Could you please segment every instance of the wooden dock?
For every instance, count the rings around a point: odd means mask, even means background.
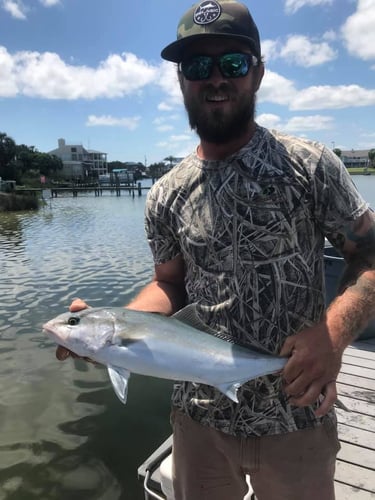
[[[344,354],[343,365],[338,378],[338,397],[352,412],[346,412],[340,409],[337,410],[339,437],[341,444],[341,449],[338,455],[335,478],[336,482],[336,500],[366,500],[375,499],[375,338],[358,342],[349,347]]]
[[[72,194],[73,197],[77,197],[79,193],[83,194],[94,193],[95,196],[102,196],[104,192],[108,192],[117,196],[120,196],[122,192],[126,192],[130,195],[135,196],[136,192],[141,197],[143,190],[149,190],[149,187],[142,187],[140,182],[136,185],[118,185],[108,186],[100,185],[86,186],[82,186],[78,185],[69,187],[55,187],[51,188],[51,197],[56,198],[60,194]]]
[[[341,449],[338,455],[335,478],[336,500],[375,500],[375,339],[356,342],[345,351],[342,368],[338,380],[338,396],[351,412],[337,409],[338,427]],[[160,495],[160,471],[158,466],[160,457],[168,457],[171,451],[172,441],[172,435],[138,468],[138,476],[143,482],[148,470],[149,478],[149,486]]]

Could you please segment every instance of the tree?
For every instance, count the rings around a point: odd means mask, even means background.
[[[341,149],[337,148],[334,148],[333,151],[340,159],[342,155],[342,153]]]
[[[15,157],[16,153],[16,144],[14,140],[6,134],[0,132],[0,176],[4,179],[14,179],[13,175],[13,168],[11,164]]]
[[[167,169],[165,163],[161,162],[157,163],[154,163],[149,166],[149,170],[151,178],[155,179],[160,177],[165,173]]]
[[[370,166],[375,167],[375,149],[371,149],[368,153],[369,163],[370,161]]]
[[[164,157],[164,161],[168,161],[169,163],[169,167],[172,168],[172,166],[176,164],[177,160],[174,156],[169,156],[165,158]]]

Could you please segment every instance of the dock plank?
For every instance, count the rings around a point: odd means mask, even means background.
[[[371,391],[375,391],[375,379],[371,379],[350,374],[344,373],[341,371],[337,379],[340,383],[358,388],[365,389]]]
[[[371,416],[354,412],[348,412],[340,410],[337,410],[337,419],[340,424],[349,426],[353,427],[374,433],[375,425],[375,416]],[[372,412],[375,414],[375,409],[372,408]],[[343,401],[345,405],[347,403]],[[375,433],[374,436],[375,439]],[[374,460],[375,463],[375,457]]]
[[[341,448],[338,454],[338,460],[340,460],[348,463],[352,463],[358,465],[362,467],[373,468],[375,467],[374,460],[374,450],[373,450],[356,445],[344,442],[341,442]],[[374,482],[375,484],[375,477]]]
[[[375,500],[375,493],[373,493],[356,488],[349,485],[338,482],[335,482],[335,492],[337,500]]]
[[[336,464],[336,472],[335,476],[336,480],[340,482],[359,489],[364,490],[369,493],[375,494],[375,490],[374,471],[369,469],[338,460]]]
[[[348,416],[355,414],[360,414],[374,418],[375,416],[375,405],[369,405],[369,400],[363,400],[345,396],[339,393],[339,399],[351,412],[346,412],[338,409],[337,411],[339,415],[342,415],[343,417]],[[375,429],[375,423],[374,421],[372,429]],[[371,397],[374,397],[373,393]],[[361,391],[358,391],[359,394]],[[362,391],[363,395],[364,391]]]

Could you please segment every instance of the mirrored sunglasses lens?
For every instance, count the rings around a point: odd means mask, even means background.
[[[238,53],[240,54],[227,54],[220,57],[219,61],[220,69],[223,75],[223,76],[231,78],[246,76],[250,68],[250,64],[247,55]]]
[[[200,80],[207,79],[210,75],[212,70],[213,62],[212,58],[207,56],[198,56],[186,61],[181,61],[181,70],[185,78],[189,80]]]

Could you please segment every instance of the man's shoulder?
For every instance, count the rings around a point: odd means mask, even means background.
[[[296,136],[277,130],[268,130],[268,134],[278,143],[291,155],[312,156],[320,157],[326,147],[323,143],[305,138]]]

